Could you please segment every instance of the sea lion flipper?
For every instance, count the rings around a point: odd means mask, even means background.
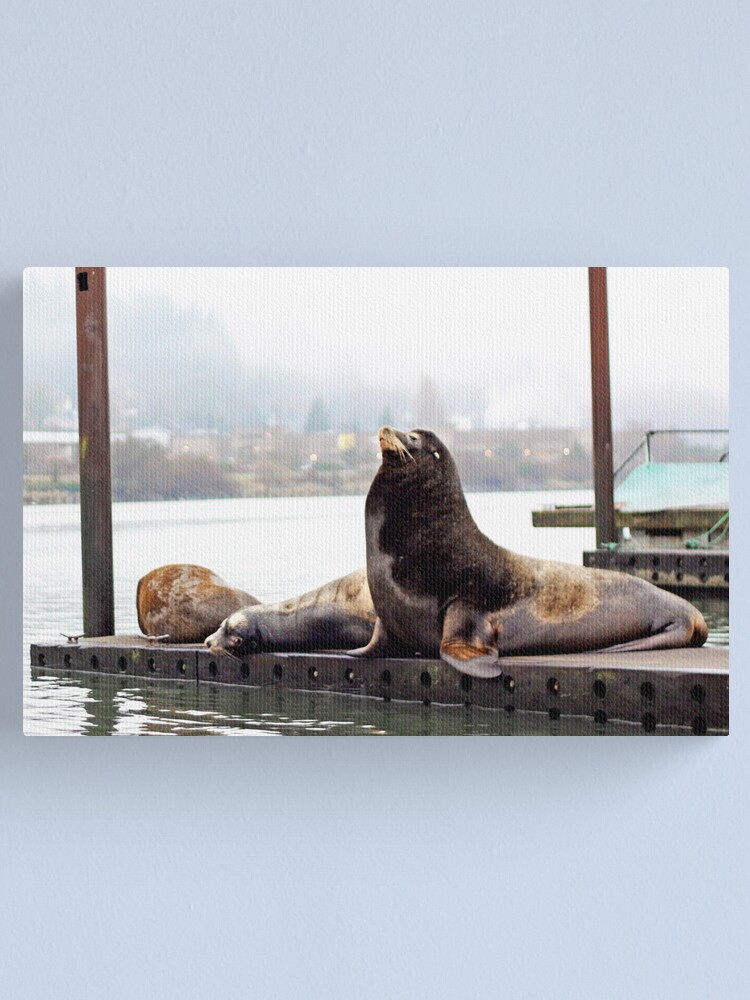
[[[462,672],[474,676],[488,678],[496,677],[502,674],[498,651],[492,640],[492,630],[486,614],[475,607],[461,600],[457,600],[450,605],[445,615],[440,648],[441,658]]]
[[[376,619],[374,630],[371,638],[367,645],[347,652],[347,655],[361,657],[374,657],[386,655],[389,642],[389,638],[380,618]]]
[[[707,635],[707,628],[703,616],[694,608],[695,615],[685,614],[680,618],[669,622],[658,631],[652,634],[614,645],[596,650],[596,652],[624,652],[686,647],[691,646],[700,646],[705,642]]]

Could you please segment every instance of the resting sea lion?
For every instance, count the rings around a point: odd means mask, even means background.
[[[427,656],[440,656],[462,672],[485,678],[502,674],[501,655],[546,654],[600,650],[641,650],[702,645],[708,632],[701,613],[686,601],[636,577],[612,571],[596,570],[524,557],[496,545],[478,529],[468,509],[453,459],[443,443],[431,432],[418,429],[405,434],[384,426],[379,433],[382,461],[366,500],[367,574],[377,616],[373,637],[365,647],[351,651],[360,656],[388,656],[393,639]]]
[[[366,570],[363,568],[297,597],[272,605],[258,605],[244,608],[229,615],[216,631],[205,639],[205,645],[212,650],[240,655],[259,652],[304,651],[327,649],[348,649],[352,646],[370,641],[375,623],[375,614],[368,586]]]
[[[137,586],[137,603],[138,621],[142,632],[147,635],[168,635],[171,641],[177,643],[202,642],[206,635],[217,628],[220,622],[234,611],[245,606],[260,603],[252,595],[232,587],[210,570],[201,566],[189,564],[171,564],[156,568],[140,579]]]

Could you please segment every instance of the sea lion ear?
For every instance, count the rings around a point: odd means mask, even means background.
[[[435,450],[434,452],[433,450],[433,455],[436,460],[439,460],[441,456],[439,451]]]

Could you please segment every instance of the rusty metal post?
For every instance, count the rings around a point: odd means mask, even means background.
[[[80,501],[83,581],[83,629],[87,636],[112,636],[115,632],[112,538],[110,435],[108,372],[106,275],[105,268],[77,267],[75,271],[79,430]]]
[[[596,541],[597,547],[618,541],[615,523],[613,488],[613,459],[608,328],[607,281],[606,267],[588,267],[590,318],[592,395],[593,447]]]

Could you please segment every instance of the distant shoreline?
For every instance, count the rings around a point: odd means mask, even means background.
[[[325,490],[295,489],[291,488],[287,490],[277,490],[273,492],[257,492],[238,494],[222,494],[214,496],[198,496],[168,497],[152,495],[140,497],[122,498],[113,498],[113,504],[125,503],[174,502],[193,500],[254,499],[270,499],[291,497],[304,498],[347,496],[360,496],[364,498],[367,494],[367,488],[347,490]],[[80,498],[78,490],[60,489],[28,490],[24,487],[23,506],[79,505]],[[467,487],[465,493],[501,493],[566,492],[593,489],[593,484],[560,484],[555,482],[548,484],[507,487],[500,489],[494,485],[485,487],[477,486]]]

